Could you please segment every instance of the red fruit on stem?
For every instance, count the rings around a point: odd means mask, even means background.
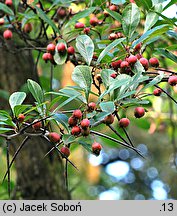
[[[75,24],[75,28],[77,29],[86,27],[85,26],[84,23],[79,22]]]
[[[96,142],[95,141],[92,145],[92,152],[98,156],[99,155],[101,150],[102,150],[102,147],[100,143]]]
[[[137,61],[137,57],[133,55],[132,55],[128,57],[127,60],[128,61],[130,65],[134,65]]]
[[[140,118],[144,116],[145,115],[145,111],[143,107],[136,107],[134,111],[134,115],[136,118]]]
[[[81,126],[83,129],[89,127],[90,125],[90,121],[87,119],[83,119],[80,124],[81,124]]]
[[[126,61],[122,61],[120,65],[120,68],[125,68],[129,67],[129,63]]]
[[[24,114],[19,114],[18,116],[18,120],[21,124],[23,122],[25,118]]]
[[[61,18],[64,18],[66,15],[66,10],[63,8],[59,8],[57,11],[57,16]]]
[[[55,50],[56,46],[52,43],[51,43],[47,45],[47,51],[53,55],[55,52]]]
[[[11,31],[7,29],[7,30],[4,31],[3,35],[4,39],[9,40],[13,37],[13,35]]]
[[[71,116],[68,120],[69,127],[70,126],[76,126],[77,124],[77,119],[72,117]]]
[[[11,0],[6,0],[5,3],[6,5],[10,7],[11,6],[13,5],[13,1]]]
[[[95,16],[91,18],[89,22],[90,22],[91,25],[96,26],[99,22],[98,18]]]
[[[154,96],[160,96],[162,92],[162,90],[158,88],[156,88],[153,92]]]
[[[71,131],[71,134],[76,136],[80,134],[81,132],[81,128],[78,126],[74,126]]]
[[[138,53],[139,54],[136,54],[137,59],[140,60],[138,59],[142,58],[142,55]]]
[[[23,31],[26,33],[30,33],[32,31],[32,27],[33,28],[31,23],[26,23],[28,24],[25,24]]]
[[[119,125],[119,126],[125,128],[126,126],[127,128],[130,123],[130,120],[127,118],[122,118],[121,120],[120,118]]]
[[[49,136],[48,134],[50,142],[55,143],[59,142],[61,138],[60,134],[59,134],[55,132],[51,132],[50,134],[49,132]]]
[[[120,68],[120,63],[121,65],[122,60],[117,60],[119,61],[112,62],[111,65],[114,69]]]
[[[66,51],[66,47],[64,43],[60,43],[57,45],[57,49],[59,53],[62,53]]]
[[[114,5],[110,5],[109,8],[110,10],[114,11],[118,11],[118,6]]]
[[[157,58],[153,57],[154,58],[150,58],[149,61],[150,65],[153,67],[158,67],[159,65],[159,60]]]
[[[92,102],[91,101],[88,105],[88,111],[92,111],[96,110],[96,103]]]
[[[109,125],[113,123],[114,121],[114,116],[111,114],[105,117],[103,122],[107,125]]]
[[[141,43],[140,43],[136,45],[134,49],[135,51],[139,51],[141,49],[142,45]]]
[[[147,69],[148,71],[149,64],[148,60],[145,58],[140,58],[139,60],[142,65],[146,71]]]
[[[33,124],[32,127],[32,128],[36,130],[40,130],[38,129],[42,128],[42,124],[41,121],[37,120],[35,120],[33,121],[37,123]],[[35,121],[40,121],[38,122]]]
[[[74,110],[72,116],[73,118],[80,119],[82,118],[82,114],[81,110],[77,109],[79,110]]]
[[[90,30],[89,26],[88,28],[87,26],[85,29],[84,27],[84,32],[85,34],[89,34]]]
[[[177,76],[173,75],[168,78],[168,82],[171,86],[175,86],[177,83]]]
[[[110,40],[114,40],[118,38],[117,34],[115,33],[111,33],[108,38]]]
[[[70,151],[68,147],[63,146],[60,150],[60,151],[65,157],[69,157],[70,153]]]
[[[5,21],[4,18],[0,18],[0,26],[4,25]]]
[[[53,59],[53,55],[52,57],[51,53],[44,53],[42,57],[42,58],[46,63],[48,60],[52,60]]]
[[[69,55],[74,55],[75,51],[74,47],[73,46],[69,46],[71,47],[68,47],[67,51]]]
[[[112,77],[114,80],[117,76],[117,74],[116,73],[113,73],[109,76]]]

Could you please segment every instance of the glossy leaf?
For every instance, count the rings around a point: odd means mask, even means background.
[[[76,139],[76,137],[72,135],[68,134],[64,134],[62,137],[62,141],[63,141],[65,145],[69,144],[75,141]]]
[[[64,126],[65,129],[66,127],[67,131],[69,131],[68,124],[68,119],[67,115],[61,113],[57,113],[53,115],[52,118],[54,119],[59,123]]]
[[[108,88],[111,84],[114,79],[110,76],[111,74],[115,73],[115,71],[110,69],[103,69],[100,74],[101,74],[101,78],[103,83],[106,88]]]
[[[144,7],[147,11],[148,10],[152,7],[152,1],[150,0],[135,0],[136,4],[140,7]]]
[[[14,12],[6,5],[0,2],[0,10],[4,11],[6,14],[10,15],[14,15]]]
[[[157,48],[156,50],[158,51],[156,53],[169,59],[175,62],[176,64],[177,62],[177,56],[175,55],[171,52],[165,49],[161,48]]]
[[[108,8],[106,8],[106,11],[116,20],[121,23],[122,23],[122,16],[117,12],[113,11]]]
[[[11,108],[14,114],[14,107],[17,105],[21,105],[25,99],[26,97],[26,93],[22,92],[16,92],[12,94],[9,99],[9,103]]]
[[[92,60],[94,49],[94,44],[92,40],[89,36],[85,35],[81,35],[77,37],[76,40],[76,45],[77,49],[81,55],[85,60],[88,65],[90,65],[90,64]]]
[[[100,106],[100,107],[103,112],[112,113],[115,111],[115,107],[114,102],[110,101],[106,102],[101,102],[99,106]]]

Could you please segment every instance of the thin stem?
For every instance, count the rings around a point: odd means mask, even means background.
[[[65,184],[67,191],[69,191],[68,186],[68,161],[66,159],[65,166]]]
[[[7,164],[7,169],[8,183],[8,193],[10,199],[11,188],[10,187],[10,172],[9,165],[10,161],[9,156],[9,140],[7,140],[6,143],[6,150]]]
[[[50,90],[52,93],[53,89],[53,64],[51,64],[51,68],[50,73],[51,71],[50,78]],[[52,102],[53,97],[53,94],[50,95],[51,98],[50,98]]]

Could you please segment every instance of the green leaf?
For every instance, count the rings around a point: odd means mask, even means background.
[[[17,118],[18,116],[18,115],[22,113],[29,108],[33,107],[31,106],[33,105],[16,105],[14,108],[14,113]]]
[[[14,114],[14,107],[17,105],[21,105],[25,99],[26,97],[26,93],[22,92],[16,92],[12,94],[9,99],[9,103],[11,108]]]
[[[60,92],[67,96],[70,96],[71,97],[79,93],[78,92],[78,91],[72,88],[66,88],[59,90],[59,94]],[[86,103],[87,102],[85,98],[86,97],[82,97],[84,96],[80,93],[80,94],[76,99],[84,103]]]
[[[154,12],[157,14],[161,17],[166,21],[166,23],[177,26],[176,22],[177,20],[177,19],[171,19],[165,16],[161,13],[160,13],[157,11]]]
[[[114,112],[115,111],[115,107],[114,102],[110,101],[106,102],[102,102],[100,103],[100,107],[102,111],[110,114]]]
[[[51,19],[52,18],[50,18],[46,15],[42,9],[36,6],[34,6],[36,10],[38,15],[41,19],[52,27],[54,31],[60,34],[60,32],[58,28],[57,28],[55,24]]]
[[[106,88],[108,88],[111,84],[113,80],[113,79],[110,75],[114,73],[115,73],[115,71],[110,69],[103,69],[100,74],[101,74],[101,78],[103,83]]]
[[[115,20],[116,20],[121,23],[122,23],[122,16],[118,13],[109,9],[108,7],[106,10]]]
[[[125,34],[128,40],[132,37],[132,36],[136,29],[140,21],[140,13],[139,9],[136,4],[131,4],[127,5],[123,11],[122,16],[122,25],[124,33],[124,36]]]
[[[138,7],[143,7],[147,10],[149,10],[152,6],[152,1],[150,0],[135,0],[136,3]]]
[[[69,132],[68,123],[68,119],[67,115],[61,113],[57,113],[53,115],[52,118],[56,120],[58,122],[63,125],[66,130],[67,128],[68,133]]]
[[[0,10],[4,11],[5,13],[13,16],[14,14],[14,12],[6,5],[2,3],[0,3]]]
[[[4,111],[5,110],[0,110],[0,119],[1,121],[5,121],[9,119],[11,119],[11,118],[8,112]]]
[[[164,11],[168,8],[176,3],[177,3],[177,0],[170,0],[168,4],[163,8]]]
[[[11,131],[15,130],[11,128],[6,128],[0,127],[0,134],[3,134],[10,131]]]
[[[27,82],[28,88],[31,93],[37,102],[40,104],[44,102],[44,94],[42,90],[42,89],[38,83],[30,79],[28,79]]]
[[[174,31],[171,30],[167,32],[167,36],[168,35],[172,37],[177,40],[177,33]]]
[[[144,33],[148,30],[153,26],[154,26],[157,21],[158,21],[159,17],[159,14],[158,16],[157,12],[161,13],[162,11],[162,4],[159,4],[155,6],[155,11],[152,11],[148,12],[148,14],[146,16],[145,26]]]
[[[139,73],[139,75],[143,73],[144,71],[145,73],[145,70],[141,63],[138,61],[137,61],[132,68],[132,70],[135,74]]]
[[[85,91],[86,99],[88,102],[89,93],[91,89],[92,82],[92,78],[91,71],[90,67],[86,66],[83,66],[79,65],[81,66],[76,66],[74,69],[73,73],[72,74],[72,80]]]
[[[114,40],[111,44],[110,44],[101,52],[97,61],[97,63],[100,63],[101,61],[104,57],[104,56],[108,54],[108,52],[109,52],[116,46],[125,40],[125,38],[121,38],[119,39]]]
[[[63,141],[65,145],[69,144],[75,141],[76,139],[76,137],[72,135],[68,134],[64,134],[62,137],[62,141]]]
[[[59,39],[55,49],[55,53],[54,58],[55,62],[59,65],[61,65],[65,63],[68,55],[66,50],[65,52],[62,53],[59,53],[57,48],[60,43],[64,43],[67,51],[67,45],[65,41],[66,40],[60,39]]]
[[[168,51],[168,50],[161,48],[157,48],[156,50],[158,51],[156,53],[169,59],[175,62],[176,64],[177,62],[177,56],[173,54],[173,53]]]
[[[167,24],[163,25],[157,26],[149,30],[144,34],[137,40],[132,44],[132,48],[136,46],[138,43],[142,42],[146,43],[147,42],[153,38],[157,36],[161,35],[169,30],[169,25],[165,25]]]
[[[94,49],[94,44],[92,40],[89,36],[85,35],[81,35],[77,37],[76,40],[76,45],[77,49],[81,55],[85,60],[88,65],[90,65],[93,55]]]
[[[84,147],[89,153],[93,153],[92,150],[91,145],[83,141],[78,141],[78,143]]]
[[[125,0],[111,0],[111,3],[114,4],[119,5],[120,4],[121,5],[125,3],[127,1]]]
[[[89,8],[84,10],[80,12],[73,16],[69,22],[67,23],[65,27],[69,26],[70,24],[77,21],[82,18],[88,17],[96,8],[97,7],[91,7]]]

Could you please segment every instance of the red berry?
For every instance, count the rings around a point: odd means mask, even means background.
[[[127,60],[128,61],[130,65],[134,65],[137,61],[137,57],[133,55],[132,55],[128,57]]]
[[[114,40],[118,38],[117,34],[115,33],[111,33],[108,38],[110,40]]]
[[[5,21],[4,18],[0,18],[0,26],[4,25]]]
[[[92,111],[96,110],[96,103],[92,102],[91,101],[88,105],[88,111]]]
[[[9,40],[11,39],[13,35],[11,31],[7,29],[7,30],[4,31],[3,35],[4,39]]]
[[[30,33],[32,30],[32,24],[30,23],[26,23],[28,24],[25,24],[23,31],[26,33]]]
[[[90,121],[87,119],[83,119],[81,122],[81,126],[83,129],[89,127],[90,125]]]
[[[76,126],[77,124],[77,119],[72,117],[71,116],[68,120],[69,127],[70,126]]]
[[[122,61],[120,65],[120,68],[127,68],[129,65],[130,64],[126,61]]]
[[[19,114],[18,116],[18,120],[21,124],[23,122],[25,118],[24,114]]]
[[[94,142],[92,145],[92,152],[98,156],[99,155],[102,148],[101,144],[97,142]]]
[[[80,119],[82,118],[82,114],[81,110],[74,110],[72,116],[73,118]]]
[[[52,43],[51,43],[47,45],[47,51],[53,55],[55,52],[55,48],[56,46]]]
[[[56,143],[60,141],[61,137],[58,133],[54,132],[50,132],[52,133],[48,133],[50,134],[48,135],[50,140],[52,143]]]
[[[76,29],[83,28],[86,26],[82,23],[79,22],[75,24],[75,27]]]
[[[98,56],[94,54],[93,55],[93,59],[97,60],[98,58]]]
[[[171,86],[175,86],[177,83],[177,76],[173,75],[168,78],[168,82]]]
[[[98,18],[95,16],[91,18],[89,22],[90,22],[91,25],[96,26],[99,22]]]
[[[126,126],[127,128],[130,123],[130,120],[127,118],[122,118],[121,120],[120,118],[119,125],[119,126],[125,128]]]
[[[118,61],[113,62],[112,61],[111,66],[116,69],[119,68],[120,68],[120,63],[121,65],[122,60],[118,60]]]
[[[118,76],[117,75],[116,73],[112,73],[110,76],[114,79]]]
[[[109,125],[113,123],[114,121],[114,116],[111,114],[107,116],[104,118],[104,123],[107,125]]]
[[[140,118],[144,116],[145,115],[145,111],[143,107],[136,107],[134,111],[134,115],[136,118]]]
[[[84,32],[85,34],[89,34],[90,30],[89,26],[88,28],[87,26],[85,29],[84,27]]]
[[[142,58],[142,55],[138,53],[139,54],[136,54],[137,59],[140,60],[138,59]]]
[[[118,6],[114,5],[110,5],[112,6],[109,6],[109,9],[113,11],[118,11]]]
[[[139,60],[142,65],[146,71],[147,69],[148,71],[149,64],[147,59],[145,58],[140,58]]]
[[[46,63],[48,60],[52,60],[52,56],[51,53],[44,53],[42,57],[42,58]]]
[[[33,124],[32,127],[32,128],[36,130],[39,130],[42,126],[42,125],[41,121],[37,120],[35,120],[33,121],[37,123]],[[40,121],[38,122],[35,121]]]
[[[73,46],[69,46],[71,47],[68,47],[67,51],[69,55],[74,55],[75,51],[74,47]]]
[[[68,147],[63,146],[60,151],[65,157],[69,157],[70,153],[70,151]]]
[[[12,0],[6,0],[5,3],[6,5],[10,7],[10,6],[14,5],[13,4]]]
[[[76,136],[80,134],[81,132],[81,128],[78,126],[74,126],[71,131],[71,134]]]
[[[150,65],[153,67],[158,67],[159,66],[159,62],[157,58],[153,57],[154,58],[150,58],[149,61]]]
[[[162,90],[158,88],[156,88],[153,92],[154,96],[160,96],[162,92]]]
[[[66,10],[63,8],[59,8],[57,11],[57,16],[61,18],[64,18],[66,15]]]
[[[141,48],[142,44],[140,43],[136,45],[134,49],[135,51],[139,51]]]
[[[81,134],[86,137],[87,136],[90,134],[90,128],[88,126],[87,128],[81,129]]]
[[[66,51],[66,47],[64,43],[60,43],[57,45],[57,49],[59,53],[62,53]]]

